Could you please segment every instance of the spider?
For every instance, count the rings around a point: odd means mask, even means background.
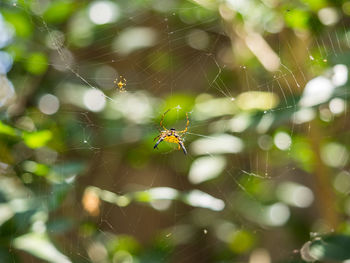
[[[126,80],[122,75],[121,77],[120,75],[119,80],[118,82],[116,78],[114,81],[114,82],[117,86],[118,87],[120,92],[124,92],[126,91],[124,87],[125,85],[126,87]]]
[[[169,111],[171,109],[169,109],[164,113],[163,114],[160,122],[160,126],[165,130],[159,132],[161,133],[158,136],[153,139],[157,141],[153,148],[156,149],[159,143],[161,143],[163,140],[172,143],[178,144],[178,150],[182,149],[185,155],[187,154],[187,151],[184,145],[182,136],[187,133],[189,122],[188,114],[186,112],[186,117],[187,121],[185,129],[181,131],[177,131],[173,128],[169,129],[169,130],[163,126],[163,121],[165,116]]]

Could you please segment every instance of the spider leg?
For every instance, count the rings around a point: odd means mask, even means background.
[[[180,145],[185,155],[187,155],[187,151],[182,141],[180,141],[178,142],[179,146],[180,149]]]
[[[161,135],[159,135],[157,136],[152,140],[154,141],[158,139]]]
[[[189,119],[187,111],[186,113],[186,118],[187,120],[185,129],[181,131],[176,132],[178,133],[186,133],[188,129],[189,123]]]
[[[168,130],[163,126],[163,121],[165,116],[170,110],[169,108],[168,110],[164,112],[161,118],[160,125],[164,130]]]
[[[156,149],[159,143],[161,143],[164,139],[163,135],[162,137],[161,135],[160,137],[154,146],[153,149]]]

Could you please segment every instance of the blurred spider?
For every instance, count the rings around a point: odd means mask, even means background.
[[[163,114],[160,122],[160,126],[165,130],[159,132],[161,133],[158,136],[154,138],[154,140],[158,139],[156,143],[153,148],[157,148],[158,144],[162,142],[162,141],[166,141],[172,143],[178,144],[178,150],[182,149],[185,155],[187,154],[187,151],[184,145],[182,136],[185,135],[188,129],[189,121],[188,115],[186,112],[186,117],[187,121],[185,129],[181,131],[177,131],[173,128],[169,129],[169,130],[163,126],[163,121],[165,116],[169,111],[171,109],[169,109],[164,113]]]
[[[115,79],[114,82],[117,86],[118,87],[120,92],[124,92],[126,91],[124,87],[125,85],[126,87],[126,79],[122,76],[119,77],[119,81],[117,81],[118,79]]]

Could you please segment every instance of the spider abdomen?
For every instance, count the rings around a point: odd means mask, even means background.
[[[157,141],[153,148],[156,149],[159,144],[163,141],[178,144],[178,148],[180,151],[181,147],[185,155],[186,153],[187,155],[187,151],[184,145],[182,137],[180,137],[187,133],[189,122],[188,114],[186,112],[186,118],[187,120],[185,129],[181,131],[176,131],[176,129],[172,127],[169,131],[165,126],[163,126],[164,115],[171,109],[168,109],[162,116],[160,123],[160,125],[163,129],[163,131],[153,140],[157,140]]]
[[[174,135],[169,135],[171,136],[167,136],[164,138],[164,142],[165,141],[172,143],[178,143],[179,141],[178,137]]]

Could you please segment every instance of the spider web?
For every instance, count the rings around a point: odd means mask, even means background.
[[[317,113],[326,124],[336,115],[323,106],[305,110],[299,103],[306,97],[304,88],[313,79],[323,74],[328,79],[337,74],[330,60],[341,56],[350,47],[346,29],[340,32],[331,29],[317,37],[312,37],[313,45],[305,45],[304,53],[310,58],[306,64],[300,63],[291,43],[282,38],[269,42],[279,44],[271,49],[280,60],[279,69],[261,74],[262,66],[231,64],[223,58],[230,56],[230,40],[225,25],[218,27],[219,18],[209,18],[179,27],[175,24],[180,13],[189,9],[203,10],[201,6],[171,8],[166,12],[155,15],[157,22],[158,42],[149,47],[149,54],[143,50],[123,51],[111,45],[112,40],[122,36],[123,29],[153,24],[155,18],[129,6],[122,9],[121,14],[125,19],[118,21],[119,32],[113,32],[113,23],[98,30],[100,37],[94,40],[94,54],[83,54],[62,41],[58,32],[47,23],[42,14],[35,14],[25,5],[16,4],[12,7],[26,12],[32,23],[47,35],[55,54],[48,64],[62,77],[51,92],[62,102],[59,111],[52,116],[58,124],[66,123],[67,145],[57,161],[64,165],[71,155],[88,165],[69,196],[75,202],[72,210],[85,210],[80,203],[88,188],[101,204],[96,216],[86,210],[84,229],[96,227],[96,234],[83,236],[74,231],[74,239],[65,241],[59,248],[66,256],[86,261],[99,262],[97,256],[107,255],[106,244],[116,235],[129,234],[146,245],[156,234],[163,253],[157,260],[166,261],[195,262],[224,250],[230,255],[244,261],[259,262],[253,257],[276,260],[300,258],[295,243],[282,239],[284,246],[275,255],[274,241],[286,231],[284,227],[302,210],[313,211],[305,202],[295,209],[287,200],[281,200],[266,192],[273,191],[281,185],[293,182],[313,198],[311,179],[300,178],[306,173],[297,163],[293,146],[300,133],[316,136],[311,123]],[[185,112],[189,113],[190,125],[184,141],[190,155],[185,156],[173,146],[163,142],[155,154],[150,155],[161,115],[168,109],[172,109],[164,120],[166,127],[173,125],[180,131],[185,123]],[[187,204],[167,198],[155,190],[161,188],[190,194],[181,198],[186,199]],[[126,77],[126,93],[119,93],[112,82],[120,76]],[[78,217],[77,211],[71,211],[65,203],[57,218],[67,215]],[[209,44],[203,48],[191,38],[191,34],[208,40]],[[259,40],[261,36],[252,34],[246,37],[252,53],[257,52],[249,37]],[[240,234],[247,247],[237,250],[235,241]],[[48,117],[35,111],[28,111],[27,116],[33,119]],[[133,260],[129,252],[121,250],[114,256]],[[129,205],[120,201],[130,193],[136,193]],[[160,195],[159,200],[147,200],[146,192]],[[332,231],[321,222],[315,231]],[[224,202],[224,208],[217,204],[218,200]],[[347,90],[339,96],[346,99]],[[188,96],[188,84],[193,85]],[[249,104],[258,100],[264,104]],[[302,66],[311,70],[306,74]],[[266,246],[258,239],[267,240]],[[76,99],[82,95],[86,101]],[[207,203],[198,201],[209,198]],[[211,174],[204,169],[212,169]]]

